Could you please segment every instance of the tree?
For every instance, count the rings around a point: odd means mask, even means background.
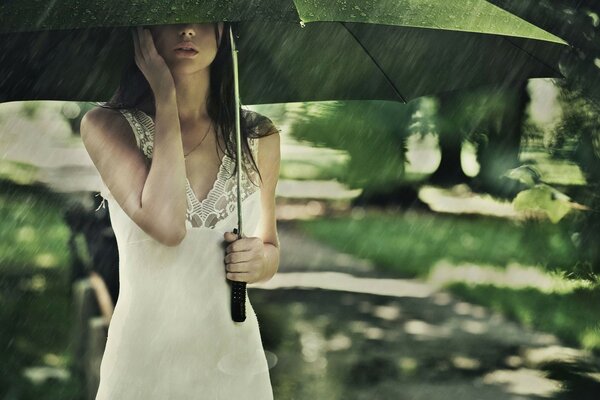
[[[567,138],[574,138],[577,143],[573,158],[580,166],[588,181],[587,189],[572,193],[577,201],[588,206],[592,211],[575,219],[574,232],[582,257],[596,273],[600,272],[600,252],[597,245],[600,241],[600,175],[598,167],[600,163],[600,97],[600,49],[600,0],[575,1],[563,0],[487,0],[514,14],[564,39],[571,45],[571,49],[566,50],[561,61],[561,71],[566,78],[561,84],[561,98],[564,114],[563,122],[556,133],[557,143],[565,143]]]
[[[512,197],[521,187],[518,183],[502,176],[506,171],[519,165],[519,149],[526,116],[526,110],[530,100],[527,90],[527,81],[516,87],[500,85],[438,95],[438,105],[436,129],[438,134],[442,158],[439,166],[428,180],[434,184],[444,184],[469,183],[474,190],[486,192],[499,197]],[[477,146],[477,158],[480,165],[480,172],[473,180],[464,174],[461,164],[461,151],[464,140],[469,140]]]
[[[516,87],[509,87],[500,89],[490,95],[490,104],[483,117],[477,129],[483,134],[476,135],[474,140],[477,144],[477,156],[480,167],[479,173],[472,183],[472,187],[476,190],[484,191],[498,197],[511,198],[522,188],[518,181],[511,180],[503,176],[506,171],[520,165],[519,152],[526,116],[526,112],[530,99],[527,89],[527,81]]]
[[[408,205],[417,201],[416,190],[411,183],[405,182],[406,140],[414,129],[413,121],[415,113],[419,108],[420,101],[416,100],[405,104],[382,101],[366,101],[324,102],[307,104],[302,114],[292,118],[291,133],[296,138],[309,141],[316,145],[348,151],[350,157],[346,167],[339,177],[340,181],[352,188],[363,188],[361,196],[355,200],[355,204],[397,204]]]
[[[436,128],[441,156],[440,163],[434,173],[429,177],[428,181],[437,185],[450,185],[467,182],[471,179],[463,171],[461,163],[461,157],[463,142],[466,135],[466,129],[461,123],[463,119],[458,116],[462,113],[461,107],[465,104],[461,100],[465,95],[460,92],[450,92],[448,93],[443,93],[437,96],[437,109]]]

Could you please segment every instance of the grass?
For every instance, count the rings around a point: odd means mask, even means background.
[[[302,221],[301,226],[311,234],[338,249],[371,260],[395,276],[409,278],[418,277],[425,278],[438,261],[443,259],[453,263],[471,263],[503,267],[512,262],[528,265],[538,265],[547,270],[569,270],[575,259],[575,249],[563,224],[554,225],[550,223],[524,224],[495,217],[409,212],[402,214],[387,212],[370,211],[363,215]]]
[[[554,290],[544,290],[534,287],[508,287],[504,284],[455,282],[446,284],[449,290],[468,301],[488,306],[530,327],[555,334],[567,343],[591,350],[600,354],[600,320],[596,306],[600,300],[600,289],[598,284],[578,279],[573,280],[565,278],[576,263],[576,253],[568,232],[566,220],[556,225],[549,222],[529,222],[524,224],[500,218],[480,216],[451,215],[410,212],[404,214],[370,211],[355,217],[349,216],[300,221],[299,226],[309,234],[339,250],[370,260],[383,271],[397,277],[426,279],[435,266],[442,261],[447,265],[469,263],[501,269],[512,263],[536,267],[542,272],[565,281]]]
[[[42,188],[16,185],[2,180],[0,184],[0,268],[0,343],[0,398],[39,399],[79,399],[80,387],[75,378],[65,382],[49,380],[39,385],[33,384],[22,375],[25,368],[36,366],[45,366],[68,369],[71,358],[69,351],[72,307],[69,295],[68,280],[70,259],[67,248],[68,230],[61,218],[60,197],[46,191]]]
[[[585,348],[600,353],[600,319],[594,305],[600,304],[600,286],[596,284],[588,287],[579,287],[568,293],[546,293],[533,288],[517,288],[497,287],[493,285],[472,285],[459,282],[450,285],[449,289],[468,301],[484,305],[502,313],[528,327],[554,333],[569,345]]]

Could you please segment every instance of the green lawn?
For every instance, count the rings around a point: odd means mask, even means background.
[[[597,309],[600,299],[600,284],[575,278],[567,280],[566,275],[571,272],[576,262],[575,249],[570,239],[566,219],[555,225],[549,222],[536,222],[521,223],[500,218],[477,216],[446,215],[423,212],[394,213],[370,211],[359,217],[337,217],[303,221],[298,225],[306,232],[319,240],[347,253],[371,260],[379,268],[392,276],[408,278],[428,278],[435,265],[443,261],[444,265],[475,264],[502,270],[510,263],[538,268],[541,274],[547,274],[563,282],[554,289],[544,290],[534,287],[512,287],[490,283],[480,284],[453,282],[448,284],[449,290],[467,300],[491,307],[528,326],[553,333],[568,343],[600,352],[600,320]]]
[[[575,258],[575,249],[563,224],[539,223],[519,223],[495,217],[408,212],[404,214],[370,211],[363,217],[343,217],[304,221],[300,225],[313,235],[341,250],[369,259],[398,277],[426,277],[437,261],[444,259],[453,263],[467,262],[502,267],[513,261],[525,265],[538,265],[547,270],[570,270]]]

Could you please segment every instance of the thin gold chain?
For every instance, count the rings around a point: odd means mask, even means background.
[[[196,149],[204,140],[208,134],[212,125],[212,120],[207,130],[200,142],[186,154],[184,154],[184,160],[186,160],[188,155]]]

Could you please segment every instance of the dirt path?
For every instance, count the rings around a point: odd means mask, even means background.
[[[293,222],[279,222],[282,256],[279,271],[275,278],[264,284],[249,286],[249,294],[258,316],[271,370],[276,399],[397,399],[401,400],[474,399],[593,399],[591,389],[600,379],[592,373],[576,376],[584,380],[573,383],[573,376],[564,370],[592,362],[588,354],[576,349],[565,347],[552,335],[528,330],[482,307],[464,302],[422,281],[387,278],[376,272],[370,263],[337,252],[309,238],[293,228]]]

